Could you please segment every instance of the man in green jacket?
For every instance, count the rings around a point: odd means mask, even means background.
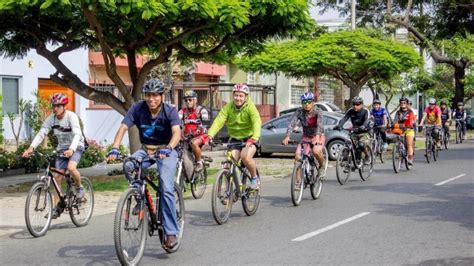
[[[255,105],[251,100],[249,96],[249,87],[245,84],[236,84],[233,89],[233,101],[225,105],[218,114],[208,132],[209,137],[212,139],[224,125],[227,125],[228,131],[230,138],[230,144],[235,143],[245,142],[245,146],[241,148],[235,148],[232,152],[234,159],[238,160],[239,157],[249,171],[252,177],[250,187],[253,189],[259,189],[260,183],[255,162],[253,158],[257,149],[256,144],[259,139],[261,130],[261,120],[260,115]]]

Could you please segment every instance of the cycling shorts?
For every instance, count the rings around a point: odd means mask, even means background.
[[[411,129],[406,129],[404,133],[405,133],[405,136],[409,136],[414,137],[415,135],[415,130],[410,128]]]

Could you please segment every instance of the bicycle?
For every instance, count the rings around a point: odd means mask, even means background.
[[[78,199],[76,195],[77,193],[75,183],[69,173],[65,173],[51,166],[51,161],[63,155],[57,155],[55,151],[52,155],[48,155],[35,151],[38,155],[47,158],[47,164],[44,175],[38,178],[37,182],[33,184],[28,193],[25,206],[25,220],[27,228],[31,235],[35,237],[40,237],[45,235],[51,223],[52,219],[53,203],[50,189],[52,183],[54,189],[58,195],[59,199],[58,205],[60,213],[67,212],[75,226],[79,227],[87,225],[92,216],[94,205],[94,195],[91,181],[86,177],[81,176],[81,182],[84,189],[84,198]],[[66,192],[63,194],[59,185],[53,176],[53,173],[62,176],[66,181]]]
[[[407,151],[408,151],[406,144],[406,136],[397,135],[397,138],[392,151],[392,158],[393,168],[395,172],[395,173],[399,173],[401,168],[402,163],[404,163],[407,170],[410,170],[412,166],[408,163],[408,155]]]
[[[236,143],[228,144],[226,154],[226,159],[221,162],[221,169],[218,173],[214,182],[212,193],[212,210],[213,216],[216,222],[221,225],[228,221],[232,208],[233,203],[237,202],[241,197],[243,209],[247,216],[251,216],[255,214],[258,208],[260,201],[260,190],[251,189],[249,186],[251,181],[251,177],[249,171],[243,164],[240,159],[238,161],[233,158],[232,151],[235,148],[241,148],[245,146],[245,141],[240,143]],[[257,177],[259,175],[257,169]]]
[[[153,158],[147,157],[140,159],[129,157],[124,160],[124,164],[128,161],[135,161],[138,166],[134,174],[134,180],[130,182],[129,188],[125,190],[118,202],[114,220],[114,241],[116,253],[121,264],[124,265],[135,265],[139,263],[144,253],[147,237],[147,233],[151,238],[157,232],[163,249],[168,253],[174,253],[179,249],[183,235],[185,215],[184,202],[180,188],[175,181],[174,188],[176,203],[177,220],[179,228],[178,240],[178,244],[172,249],[167,248],[165,244],[165,235],[160,200],[161,195],[159,182],[155,184],[152,178],[145,175],[141,166],[143,162],[154,160]],[[153,202],[153,199],[147,185],[152,187],[156,192],[155,198],[156,206]]]
[[[364,163],[365,157],[366,155],[360,150],[355,147],[356,143],[351,138],[346,140],[345,141],[344,146],[340,150],[337,158],[336,165],[336,174],[338,182],[342,185],[346,184],[350,176],[352,171],[358,170],[360,176],[363,181],[365,181],[369,179],[373,171],[373,152],[369,144],[366,148],[368,149],[369,159],[369,164]],[[345,130],[349,133],[351,131]],[[364,154],[364,157],[360,156]]]
[[[443,122],[443,125],[441,129],[441,145],[447,150],[449,147],[450,143],[450,139],[449,126],[447,131],[445,127]]]
[[[438,149],[436,146],[436,142],[433,136],[434,126],[425,126],[425,133],[426,137],[425,144],[425,157],[427,161],[429,164],[431,160],[431,156],[432,156],[434,161],[437,161],[438,157]]]
[[[464,120],[462,119],[455,119],[456,121],[456,134],[455,136],[456,140],[456,144],[462,143],[464,139],[464,129],[462,123],[460,122]]]
[[[210,164],[213,160],[213,159],[207,156],[202,155],[203,163],[203,169],[198,172],[194,170],[194,156],[191,150],[189,142],[193,137],[186,137],[181,143],[181,148],[178,152],[177,175],[177,184],[180,186],[183,193],[186,192],[186,184],[190,184],[192,194],[195,199],[199,199],[203,196],[207,186],[207,168],[209,168]]]
[[[302,147],[301,148],[300,160],[295,161],[293,170],[292,174],[291,185],[291,196],[294,207],[300,205],[302,199],[303,191],[309,185],[312,198],[315,200],[319,198],[323,187],[323,183],[321,179],[317,176],[318,170],[320,166],[318,162],[314,157],[312,151],[313,145],[311,142],[303,141],[301,143]],[[325,146],[323,146],[323,154],[325,158],[325,163],[324,167],[326,172],[328,164],[328,154]],[[305,145],[309,145],[309,153],[305,153]],[[298,144],[298,142],[293,141],[289,141],[289,144]]]
[[[380,157],[379,158],[382,164],[383,163],[385,162],[384,153],[383,142],[380,130],[377,130],[374,128],[371,135],[371,148],[374,153],[374,163],[376,157]]]

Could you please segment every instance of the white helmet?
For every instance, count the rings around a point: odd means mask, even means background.
[[[235,84],[233,89],[233,93],[236,92],[242,92],[246,94],[247,96],[249,93],[249,88],[246,84],[242,83],[238,83],[240,84]]]

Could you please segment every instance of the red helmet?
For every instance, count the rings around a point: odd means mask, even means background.
[[[68,98],[65,94],[61,93],[57,93],[53,94],[50,100],[50,103],[53,105],[64,105],[68,104]]]

